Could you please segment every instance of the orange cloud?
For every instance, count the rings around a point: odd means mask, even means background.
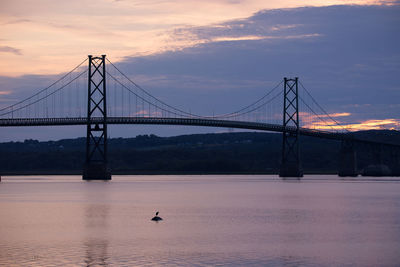
[[[139,110],[138,112],[134,113],[133,114],[133,115],[140,116],[148,115],[150,113],[146,110]]]
[[[8,95],[12,93],[11,91],[0,91],[0,95]]]
[[[329,118],[347,117],[351,115],[352,114],[348,112],[336,113],[327,114],[319,115],[318,113],[318,116],[307,112],[299,112],[299,116],[303,119],[305,120],[310,119],[328,118],[331,117]]]
[[[400,130],[400,119],[384,119],[382,120],[367,120],[357,123],[348,124],[344,123],[340,125],[337,125],[332,122],[326,122],[320,121],[311,123],[303,126],[303,127],[308,128],[320,130],[336,130],[341,131],[345,129],[349,131],[373,130],[383,130],[381,129]]]
[[[137,112],[135,112],[130,115],[132,116],[143,117],[160,117],[162,116],[162,112],[158,111],[153,111],[150,113],[149,112],[148,110],[140,110]],[[150,116],[148,115],[150,114]]]
[[[345,112],[341,113],[334,113],[327,115],[320,115],[320,117],[325,117],[323,118],[330,117],[334,118],[341,117],[346,117],[351,115],[351,113]]]
[[[354,123],[347,123],[339,120],[341,118],[348,117],[352,115],[352,114],[348,112],[325,114],[327,115],[316,115],[306,112],[300,112],[299,114],[300,116],[302,127],[311,129],[322,130],[330,130],[341,131],[346,130],[350,131],[373,130],[392,129],[400,130],[400,119],[392,119],[394,118],[380,120],[374,119],[365,120],[360,122]],[[329,118],[333,118],[340,124],[337,124]]]
[[[236,41],[251,40],[256,40],[275,39],[297,39],[304,38],[317,37],[321,35],[316,33],[314,34],[306,34],[298,35],[278,36],[250,36],[230,37],[221,37],[213,38],[212,41],[213,42]]]

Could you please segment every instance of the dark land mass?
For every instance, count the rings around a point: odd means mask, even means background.
[[[184,135],[173,137],[160,137],[153,135],[140,135],[133,138],[117,138],[109,139],[109,166],[113,174],[274,174],[278,173],[281,159],[282,134],[274,133],[250,132],[239,132],[235,133],[205,134]],[[54,141],[40,142],[36,140],[26,140],[22,142],[14,142],[0,143],[0,174],[4,175],[17,174],[81,174],[85,156],[85,138],[77,138]],[[304,173],[336,174],[338,170],[339,151],[341,142],[337,141],[308,137],[301,137],[301,146],[300,151]],[[383,130],[358,132],[354,135],[370,140],[378,140],[392,143],[400,144],[400,132],[396,131]],[[359,145],[357,149],[358,166],[360,170],[371,164],[375,164],[376,156],[369,147]],[[392,151],[384,147],[382,151],[382,161],[389,166],[393,160]]]

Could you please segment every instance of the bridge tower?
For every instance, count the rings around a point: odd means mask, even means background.
[[[106,88],[106,74],[105,55],[98,57],[89,56],[88,77],[88,96],[87,119],[86,159],[83,174],[83,180],[111,180],[111,173],[108,168],[107,163],[107,123]]]
[[[288,79],[285,76],[284,81],[284,94],[283,117],[283,128],[284,126],[282,141],[282,154],[280,170],[279,175],[281,177],[297,177],[299,178],[303,176],[303,173],[300,161],[299,146],[299,120],[298,97],[298,77]],[[288,131],[288,128],[292,128],[296,131]]]

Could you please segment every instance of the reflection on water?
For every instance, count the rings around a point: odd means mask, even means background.
[[[86,254],[85,265],[88,266],[108,266],[107,260],[108,260],[107,252],[108,242],[106,239],[101,238],[99,239],[95,239],[87,240],[84,245],[86,249]]]
[[[107,202],[107,193],[103,190],[99,190],[95,196],[90,191],[86,192],[87,202],[85,209],[85,229],[84,233],[86,236],[85,240],[84,245],[86,252],[86,258],[84,262],[86,266],[108,266],[108,244],[109,242],[107,237],[108,229],[108,219],[110,206]],[[101,200],[105,203],[97,203],[97,200]]]
[[[353,179],[344,180],[331,176],[309,176],[299,182],[280,181],[276,176],[114,176],[112,182],[82,182],[79,176],[46,176],[42,177],[5,177],[0,184],[0,266],[217,266],[338,266],[399,266],[400,259],[400,181],[392,178],[384,182],[368,179],[357,181]],[[158,209],[164,220],[158,223],[150,220]]]

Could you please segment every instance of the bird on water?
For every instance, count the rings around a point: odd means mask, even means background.
[[[155,216],[150,220],[155,221],[159,221],[164,220],[162,218],[158,216],[159,212],[158,210],[156,213],[156,216]]]

